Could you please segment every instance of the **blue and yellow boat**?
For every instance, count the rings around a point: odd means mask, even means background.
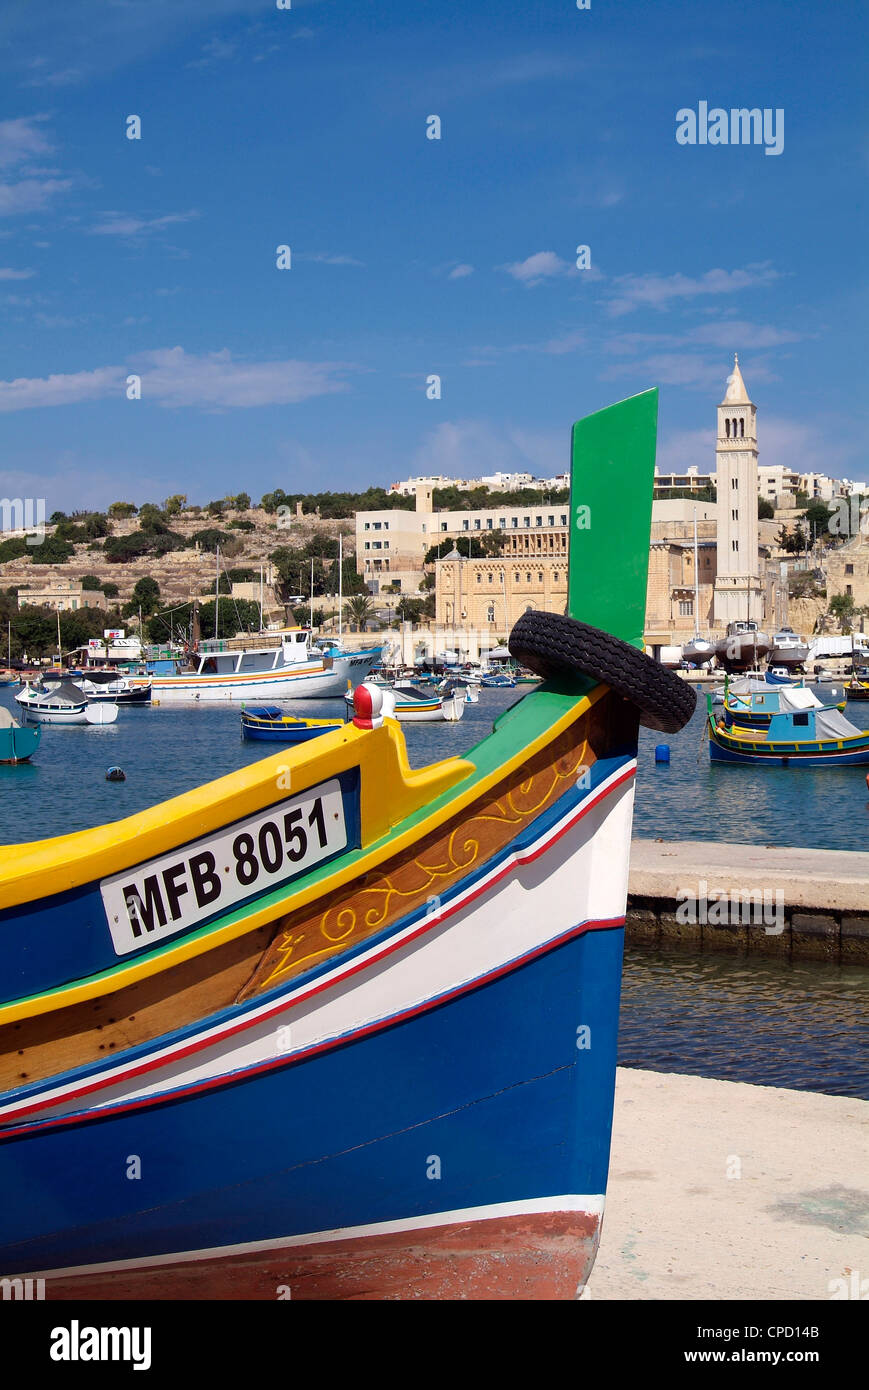
[[[114,824],[0,851],[0,1266],[5,1276],[46,1277],[50,1298],[250,1298],[396,1298],[573,1298],[586,1280],[597,1247],[606,1189],[638,724],[674,733],[694,711],[694,691],[642,653],[658,393],[649,391],[578,422],[572,433],[572,505],[593,522],[571,532],[567,615],[525,613],[509,638],[514,659],[545,677],[464,755],[412,770],[400,723],[383,715],[383,690],[361,686],[350,723]],[[615,493],[632,497],[615,533],[608,522]]]
[[[812,767],[869,764],[869,730],[859,730],[843,714],[844,703],[824,705],[808,688],[782,688],[777,691],[752,690],[735,696],[727,694],[723,708],[715,711],[711,698],[707,695],[707,725],[710,757],[713,762],[761,764],[780,766],[799,765]]]
[[[278,706],[252,706],[243,710],[241,716],[241,731],[243,739],[292,743],[303,743],[343,726],[345,721],[338,719],[299,718],[287,715]]]

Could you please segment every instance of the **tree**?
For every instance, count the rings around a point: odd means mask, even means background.
[[[213,517],[217,517],[223,514],[225,504],[223,499],[218,499],[207,502],[206,510],[209,515]]]
[[[395,609],[396,617],[403,621],[414,623],[418,623],[421,617],[424,605],[423,600],[417,600],[406,597],[402,597]]]
[[[28,555],[31,549],[23,537],[13,537],[0,543],[0,564]]]
[[[259,604],[246,600],[235,600],[222,597],[220,601],[219,620],[219,637],[228,637],[244,633],[254,633],[259,631]],[[149,640],[157,642],[165,642],[171,633],[176,636],[185,631],[191,633],[193,604],[187,604],[166,613],[157,613],[144,624]],[[215,601],[200,604],[199,612],[201,637],[205,639],[213,637],[215,633]]]
[[[34,563],[41,564],[62,564],[74,556],[74,546],[55,537],[47,537],[40,545],[28,547],[29,552]]]
[[[243,511],[250,509],[251,503],[251,498],[245,491],[233,496],[229,494],[225,500],[227,507],[232,510]]]
[[[132,592],[132,599],[136,604],[137,608],[141,607],[143,616],[150,616],[160,604],[161,593],[158,582],[149,576],[144,576],[137,581]]]
[[[856,613],[854,599],[852,595],[839,594],[834,596],[829,603],[829,612],[838,622],[843,633],[847,635],[852,631],[853,621]]]
[[[773,519],[775,514],[775,510],[773,505],[767,498],[758,497],[758,519]]]
[[[86,590],[102,590],[102,583],[99,577],[95,575],[84,575],[81,580],[82,588]]]
[[[194,547],[197,542],[201,549],[214,554],[218,547],[224,548],[233,540],[227,532],[216,528],[206,528],[191,537],[190,545]],[[240,546],[240,542],[233,542],[237,550]]]
[[[107,599],[118,597],[119,593],[118,585],[113,582],[105,582],[100,585],[104,594]]]
[[[800,523],[798,523],[792,536],[793,550],[798,553],[808,550],[808,538]]]
[[[251,532],[255,530],[255,524],[247,518],[234,518],[227,523],[229,528],[246,532]]]
[[[482,558],[488,553],[495,553],[485,548],[482,537],[477,537],[470,535],[462,535],[454,540],[447,538],[429,549],[424,556],[423,564],[430,564],[442,558],[455,548],[463,558]]]
[[[786,525],[782,524],[779,531],[776,536],[776,543],[779,548],[787,552],[790,551],[790,534]]]
[[[187,502],[187,495],[183,494],[175,494],[166,499],[164,510],[166,516],[169,517],[177,515],[182,511]]]
[[[369,594],[359,594],[349,599],[344,606],[344,617],[347,622],[356,627],[361,631],[366,631],[368,622],[373,615],[374,606]]]
[[[164,534],[169,530],[164,512],[153,503],[145,503],[139,510],[139,525],[141,531],[150,534]]]
[[[136,506],[130,502],[116,501],[111,504],[108,509],[108,517],[115,519],[126,519],[135,515],[137,511]]]

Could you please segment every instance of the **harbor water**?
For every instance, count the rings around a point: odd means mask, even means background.
[[[866,1097],[866,1067],[858,1064],[860,1019],[869,1005],[869,970],[863,967],[657,952],[630,949],[626,955],[621,1022],[621,1065]],[[0,843],[8,845],[62,834],[119,819],[262,758],[288,756],[281,745],[241,741],[239,706],[163,706],[151,708],[121,708],[116,723],[106,726],[43,727],[41,744],[31,764],[0,767]],[[655,750],[663,735],[641,731],[634,834],[646,838],[717,840],[864,851],[869,841],[869,798],[864,769],[776,769],[710,765],[705,739],[705,701],[701,698],[691,723],[670,738],[670,763],[655,763]],[[465,752],[488,732],[495,717],[526,692],[521,688],[482,691],[479,703],[467,705],[460,722],[403,725],[412,766]],[[287,709],[297,715],[339,718],[343,708],[339,701],[293,702]],[[869,705],[848,707],[848,718],[863,728]],[[126,781],[108,783],[104,774],[111,765],[125,769]],[[12,690],[0,691],[0,701],[17,714]]]

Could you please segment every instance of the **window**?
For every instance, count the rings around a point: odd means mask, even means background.
[[[370,549],[370,542],[366,541],[364,547],[366,550]]]
[[[381,549],[381,542],[373,542],[372,544],[372,548],[375,549]]]
[[[493,575],[490,571],[487,577],[488,579],[488,583],[493,583]]]
[[[734,476],[732,479],[731,484],[732,489],[734,490],[738,489],[738,478]]]
[[[740,437],[744,438],[744,419],[740,419]]]
[[[381,528],[381,523],[379,522],[375,522],[373,528],[375,530],[380,530]]]
[[[364,528],[367,532],[370,528],[370,523],[365,521],[364,526]]]
[[[738,521],[738,515],[739,517],[738,509],[732,509],[731,515],[733,521]]]
[[[849,583],[845,587],[845,591],[846,595],[852,595],[852,587]]]
[[[738,540],[734,539],[732,542],[732,552],[738,552]]]
[[[389,522],[387,521],[383,523],[384,530],[388,530],[389,528]]]
[[[730,439],[730,420],[729,418],[725,420],[726,438]]]
[[[567,514],[560,514],[560,525],[567,525]]]
[[[693,600],[679,601],[679,616],[693,616]]]
[[[517,585],[520,581],[520,576],[519,572],[515,572],[514,575],[514,581]]]
[[[448,523],[444,522],[440,524],[440,528],[442,532],[446,532],[448,528],[447,524]]]
[[[474,530],[481,530],[481,519],[476,519],[474,523]]]
[[[502,517],[499,521],[499,526],[502,530],[506,528],[506,518]]]
[[[793,722],[795,726],[807,726],[809,722],[809,717],[808,712],[802,712],[793,714]]]
[[[525,527],[530,527],[530,517],[525,516],[527,517],[524,518],[524,523]]]
[[[531,582],[531,573],[527,571],[526,576],[526,581],[529,585]]]
[[[537,516],[535,519],[535,525],[539,527],[543,524],[542,516]]]
[[[384,541],[383,546],[384,549],[388,549],[390,544],[390,542],[388,541]]]
[[[477,572],[476,579],[476,583],[479,584],[481,583],[481,575]]]
[[[845,568],[845,574],[849,575],[853,575],[854,569],[853,563],[846,563]]]
[[[554,526],[555,522],[555,519],[553,515],[549,515],[547,518],[547,524],[550,526]]]
[[[491,518],[487,518],[486,525],[486,530],[493,530],[493,521]]]
[[[518,517],[511,517],[511,528],[518,528]]]
[[[538,576],[538,583],[543,584],[544,578],[543,573],[539,571]]]
[[[470,524],[468,519],[464,519],[462,525],[463,531],[467,532],[470,528]]]
[[[489,604],[487,608],[487,620],[490,622],[494,622],[495,618],[495,609],[494,604]]]

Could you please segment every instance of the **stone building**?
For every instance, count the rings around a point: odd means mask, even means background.
[[[448,627],[464,627],[480,630],[491,628],[502,634],[506,633],[527,609],[564,613],[567,601],[567,553],[560,557],[464,559],[457,555],[435,562],[436,623]]]
[[[827,601],[838,595],[853,597],[855,608],[869,607],[869,535],[859,532],[840,549],[830,551],[826,557],[825,564],[827,583]]]
[[[58,611],[67,611],[85,608],[107,608],[107,600],[102,590],[84,589],[82,583],[76,580],[56,580],[41,586],[29,588],[20,587],[18,591],[18,607],[29,606],[43,606]]]

